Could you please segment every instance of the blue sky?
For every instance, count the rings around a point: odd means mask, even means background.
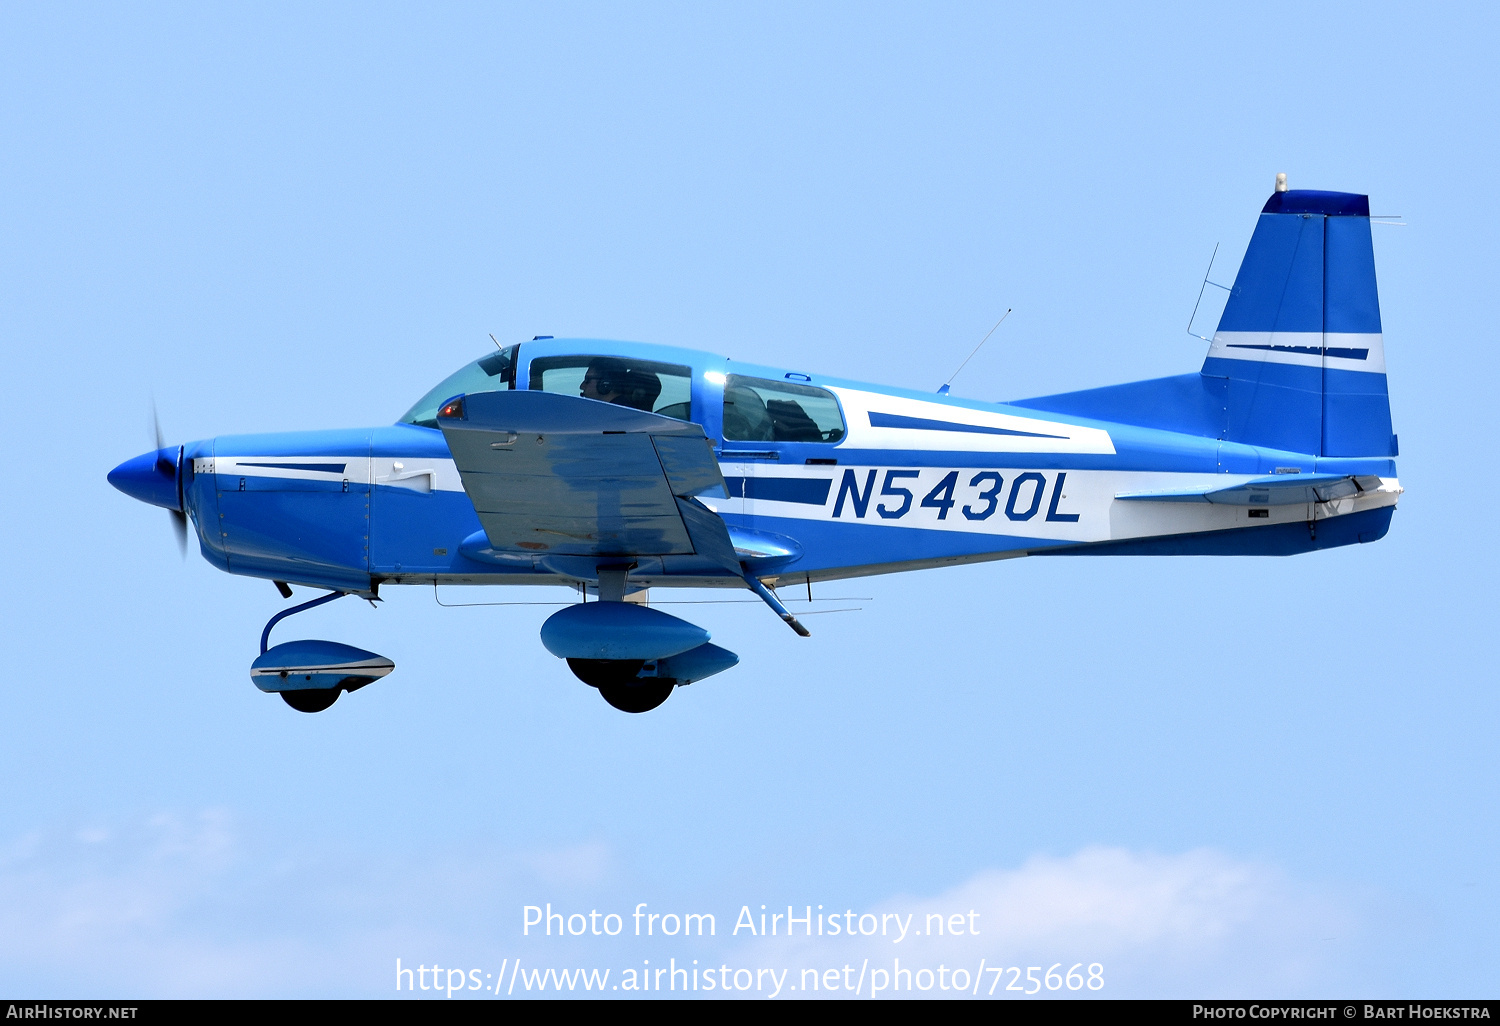
[[[804,5],[276,6],[8,5],[0,20],[0,338],[12,370],[0,378],[11,485],[0,513],[12,573],[0,600],[8,680],[0,706],[0,990],[39,995],[387,996],[402,965],[610,967],[617,975],[648,960],[788,968],[909,956],[911,965],[1102,963],[1107,996],[1476,996],[1496,991],[1494,557],[1471,440],[1494,437],[1495,15],[1483,5],[1156,6]],[[1356,191],[1409,225],[1374,229],[1404,499],[1382,542],[1291,559],[1025,560],[826,586],[861,611],[814,617],[803,641],[754,604],[702,606],[692,614],[743,662],[640,718],[613,713],[538,644],[545,606],[439,609],[425,590],[391,590],[379,610],[347,600],[305,615],[299,627],[392,656],[397,673],[319,716],[298,716],[248,682],[260,626],[282,603],[270,586],[177,558],[166,516],[108,488],[106,471],[149,447],[153,396],[168,438],[389,423],[442,376],[501,341],[551,334],[640,339],[889,384],[936,389],[1008,306],[1016,312],[956,381],[957,394],[999,400],[1192,371],[1205,348],[1183,331],[1214,245],[1226,280],[1279,170],[1297,187]],[[742,905],[904,913],[981,908],[980,937],[786,944],[728,933]],[[522,937],[523,906],[713,911],[713,939]]]

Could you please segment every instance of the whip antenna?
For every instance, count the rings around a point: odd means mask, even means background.
[[[1006,311],[959,367],[939,389],[937,394],[944,395],[948,394],[952,382],[979,351],[1012,311],[1010,307]]]

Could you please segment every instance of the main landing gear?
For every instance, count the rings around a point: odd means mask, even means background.
[[[737,665],[737,655],[709,642],[708,631],[661,611],[625,600],[627,567],[598,567],[599,601],[566,607],[549,617],[541,629],[542,644],[555,656],[565,659],[574,675],[595,689],[611,707],[629,713],[643,713],[659,707],[678,688]]]
[[[618,710],[630,713],[641,713],[651,711],[665,702],[679,682],[673,678],[641,677],[641,672],[646,666],[645,660],[611,660],[571,658],[567,660],[570,670],[583,682],[597,689],[607,703]]]

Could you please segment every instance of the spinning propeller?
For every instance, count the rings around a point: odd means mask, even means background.
[[[153,399],[152,406],[152,419],[156,451],[154,468],[157,474],[171,478],[177,490],[178,496],[178,506],[174,509],[169,509],[174,533],[181,557],[185,560],[187,552],[187,517],[182,504],[180,466],[183,455],[182,446],[177,448],[174,460],[165,449],[156,406]]]

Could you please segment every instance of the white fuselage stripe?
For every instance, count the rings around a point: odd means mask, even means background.
[[[1365,334],[1340,333],[1220,331],[1215,334],[1207,357],[1357,371],[1385,374],[1382,334],[1377,333]]]

